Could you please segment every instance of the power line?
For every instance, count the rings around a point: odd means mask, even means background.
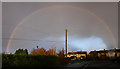
[[[16,38],[12,38],[9,40],[20,40],[29,41],[39,41],[52,42],[65,42],[63,41],[57,41],[47,40],[43,40],[31,39],[24,39]],[[8,38],[0,38],[1,39],[7,39],[8,40],[10,39]]]

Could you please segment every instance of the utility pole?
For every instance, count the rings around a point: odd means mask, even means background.
[[[37,54],[38,52],[38,45],[37,47]]]
[[[66,51],[66,58],[67,56],[67,30],[66,28],[65,35],[65,39]]]

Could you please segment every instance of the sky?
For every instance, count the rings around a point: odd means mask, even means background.
[[[37,44],[40,48],[50,49],[48,48],[55,48],[58,50],[57,51],[63,48],[65,48],[65,30],[67,27],[68,31],[68,52],[73,51],[79,51],[83,50],[88,52],[94,50],[98,50],[109,49],[117,47],[118,41],[118,3],[116,2],[98,2],[100,3],[92,2],[85,2],[87,3],[81,2],[63,2],[65,3],[59,2],[60,3],[52,2],[45,3],[43,2],[36,2],[38,3],[33,2],[29,2],[17,3],[18,2],[10,3],[4,2],[2,8],[2,51],[5,52],[7,47],[8,46],[8,53],[14,53],[16,49],[22,48],[24,49],[28,49],[29,53],[33,50],[31,49],[36,49]],[[12,33],[12,37],[10,40],[9,39],[11,35]],[[9,40],[9,45],[8,43],[8,39]]]

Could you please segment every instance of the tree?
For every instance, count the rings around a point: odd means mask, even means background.
[[[45,55],[46,50],[44,48],[40,48],[37,53],[43,55]]]
[[[16,49],[15,55],[28,55],[28,50],[27,49],[23,50],[24,49],[18,49],[17,51]]]
[[[61,57],[64,57],[64,48],[61,50],[59,50],[59,54],[57,54]]]
[[[54,48],[47,50],[43,48],[38,49],[37,47],[37,49],[33,49],[31,53],[32,54],[36,55],[34,54],[41,55],[52,55],[56,56],[56,49],[52,49]]]
[[[33,55],[37,54],[37,53],[36,49],[33,49],[31,53],[31,54],[35,54]]]
[[[28,55],[28,50],[26,49],[25,48],[24,53]]]

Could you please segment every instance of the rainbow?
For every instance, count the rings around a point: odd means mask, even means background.
[[[39,12],[45,11],[45,10],[53,8],[74,8],[84,12],[86,12],[91,15],[93,16],[105,26],[107,30],[110,34],[112,37],[111,37],[114,43],[114,47],[117,48],[118,48],[117,43],[113,34],[109,27],[104,21],[104,20],[97,16],[97,15],[86,9],[84,9],[80,7],[73,6],[69,5],[55,5],[47,7],[40,9],[39,9],[31,13],[22,19],[16,26],[12,32],[12,33],[9,38],[6,48],[6,53],[8,53],[8,50],[11,43],[11,40],[13,37],[18,28],[23,24],[25,20],[29,18],[35,14]]]

